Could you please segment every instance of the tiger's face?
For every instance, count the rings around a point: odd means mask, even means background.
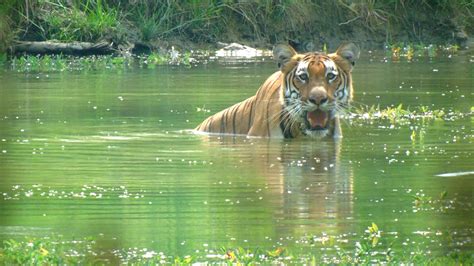
[[[297,54],[291,47],[284,45],[277,46],[274,50],[274,56],[278,60],[281,70],[284,75],[284,79],[281,88],[281,95],[280,97],[286,117],[292,127],[298,127],[302,134],[309,136],[318,138],[327,136],[331,129],[332,121],[347,108],[352,96],[351,72],[355,61],[359,55],[359,49],[353,44],[342,45],[334,54],[313,53]]]

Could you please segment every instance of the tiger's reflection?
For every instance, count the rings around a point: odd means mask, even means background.
[[[234,181],[237,176],[240,181],[249,183],[257,187],[261,187],[261,196],[263,201],[268,201],[268,206],[272,209],[274,221],[276,220],[278,231],[292,230],[289,235],[307,233],[316,227],[320,230],[325,227],[333,227],[338,225],[334,220],[342,221],[353,217],[353,175],[351,166],[347,160],[341,161],[341,153],[343,141],[274,140],[264,139],[249,139],[244,137],[226,136],[202,136],[204,139],[203,143],[211,158],[215,158],[217,164],[229,164],[224,174],[230,176]]]

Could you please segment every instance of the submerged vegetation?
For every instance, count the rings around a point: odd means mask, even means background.
[[[7,0],[0,3],[0,51],[5,50],[16,41],[34,41],[55,40],[64,42],[79,41],[97,42],[106,41],[112,43],[116,49],[125,50],[133,48],[135,44],[140,43],[150,48],[178,44],[183,47],[189,47],[197,43],[240,42],[263,46],[287,39],[298,40],[303,49],[321,49],[326,44],[332,47],[342,40],[347,39],[371,45],[404,42],[446,44],[461,44],[467,41],[474,28],[473,3],[467,0],[453,1],[375,1],[371,0],[343,1],[225,1],[187,1],[115,0],[111,1],[95,0],[80,1],[50,0],[35,1]]]

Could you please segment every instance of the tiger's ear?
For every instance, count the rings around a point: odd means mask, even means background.
[[[356,65],[355,64],[355,61],[359,59],[360,51],[360,49],[353,43],[344,43],[339,46],[335,53],[336,54],[346,60],[349,61],[352,66]]]
[[[297,54],[295,50],[291,47],[287,45],[281,44],[278,45],[273,48],[273,56],[276,61],[277,61],[279,69],[283,70],[288,63],[290,62],[293,57],[293,56]]]

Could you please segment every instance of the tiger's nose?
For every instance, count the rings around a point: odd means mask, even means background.
[[[309,93],[308,97],[308,101],[316,105],[322,105],[328,102],[328,95],[325,88],[322,86],[314,86]]]
[[[327,102],[328,101],[328,97],[321,98],[315,97],[310,97],[309,100],[312,103],[317,105],[321,105]]]

